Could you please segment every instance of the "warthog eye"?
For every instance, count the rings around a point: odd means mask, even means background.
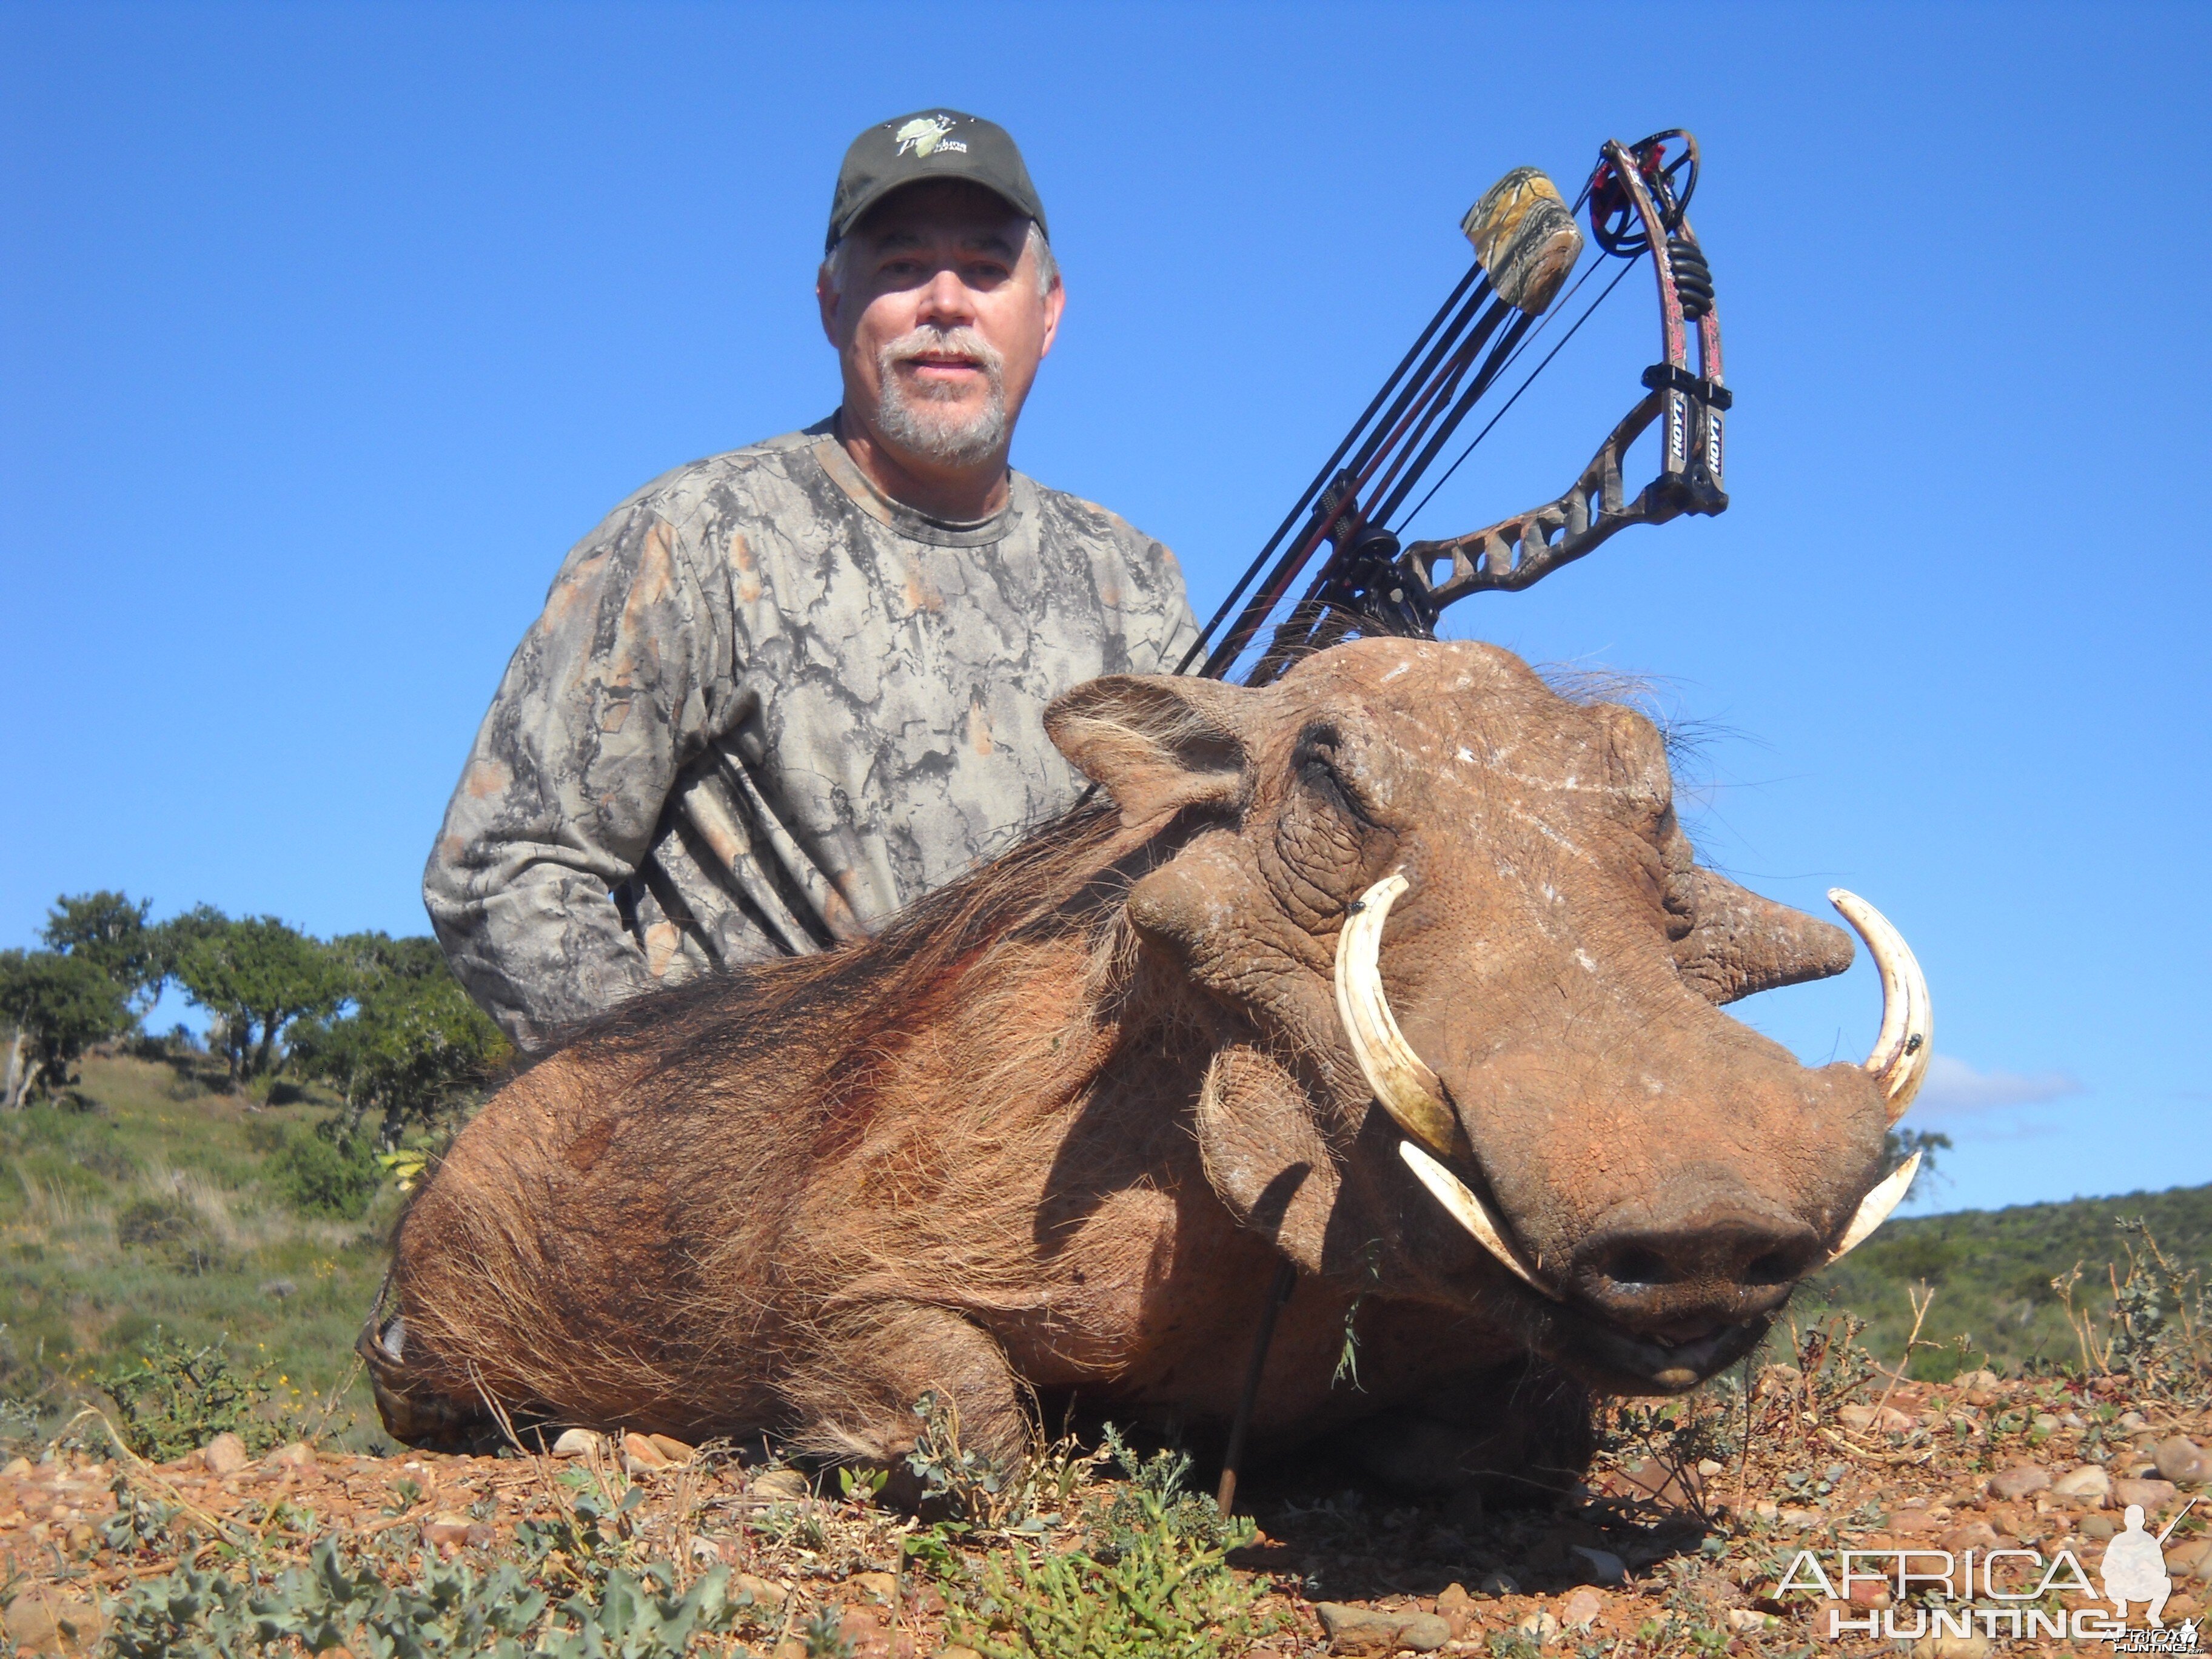
[[[1378,826],[1357,792],[1340,769],[1340,736],[1334,726],[1316,724],[1302,733],[1293,756],[1293,768],[1302,785],[1331,807],[1352,821],[1363,830]]]

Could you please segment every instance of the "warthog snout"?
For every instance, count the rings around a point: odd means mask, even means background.
[[[1671,1347],[1703,1339],[1729,1327],[1762,1318],[1779,1310],[1797,1279],[1819,1264],[1826,1250],[1812,1227],[1747,1191],[1675,1203],[1643,1201],[1623,1206],[1602,1218],[1574,1254],[1565,1280],[1572,1296],[1601,1317],[1640,1336]]]

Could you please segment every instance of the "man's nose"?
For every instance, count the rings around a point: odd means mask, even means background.
[[[971,293],[955,271],[949,269],[939,269],[923,287],[920,295],[917,313],[918,323],[945,326],[967,325],[975,320],[975,311]]]

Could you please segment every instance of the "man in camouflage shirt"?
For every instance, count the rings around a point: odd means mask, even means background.
[[[933,110],[871,129],[853,143],[840,177],[817,290],[823,323],[842,365],[842,405],[818,425],[680,468],[644,487],[570,552],[485,718],[425,871],[424,898],[441,944],[466,988],[526,1051],[629,996],[703,971],[855,939],[1073,800],[1081,781],[1044,737],[1040,715],[1051,697],[1100,673],[1172,672],[1196,633],[1170,552],[1102,507],[1041,486],[1006,465],[1014,422],[1060,319],[1063,293],[1034,189],[1012,138],[989,122]]]

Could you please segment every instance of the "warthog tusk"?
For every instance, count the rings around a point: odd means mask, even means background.
[[[1923,1154],[1917,1151],[1866,1194],[1838,1245],[1826,1260],[1830,1265],[1861,1243],[1883,1223],[1904,1199],[1920,1165]]]
[[[1518,1259],[1487,1209],[1472,1190],[1413,1141],[1401,1141],[1400,1156],[1430,1193],[1487,1251],[1524,1283],[1551,1300],[1560,1300],[1559,1294],[1537,1279]]]
[[[1340,931],[1334,966],[1334,990],[1340,1017],[1358,1064],[1376,1099],[1399,1126],[1440,1153],[1449,1156],[1467,1147],[1456,1115],[1443,1099],[1443,1084],[1405,1040],[1390,1010],[1379,975],[1378,957],[1382,928],[1393,902],[1410,885],[1401,870],[1375,884],[1350,910]]]
[[[1884,1000],[1883,1023],[1863,1069],[1875,1077],[1887,1101],[1887,1121],[1893,1125],[1903,1115],[1923,1083],[1932,1056],[1932,1005],[1927,982],[1913,954],[1896,928],[1873,906],[1847,890],[1830,889],[1828,898],[1865,942],[1881,974]]]

